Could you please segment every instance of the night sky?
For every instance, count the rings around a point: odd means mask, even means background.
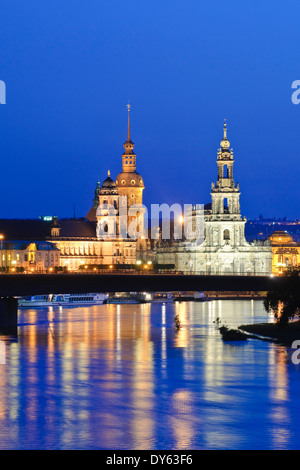
[[[300,218],[299,166],[300,152],[300,106],[292,103],[292,82],[300,78],[300,54],[299,49],[300,1],[258,0],[245,1],[215,0],[84,0],[10,0],[1,4],[0,52],[0,79],[6,83],[6,105],[0,105],[1,199],[0,218],[26,218],[48,215],[73,216],[75,204],[76,216],[84,216],[90,209],[98,176],[103,182],[109,169],[114,179],[121,170],[121,157],[127,134],[127,102],[131,103],[131,134],[137,156],[137,171],[141,173],[145,183],[144,200],[146,205],[153,203],[209,203],[211,183],[217,179],[217,150],[222,138],[223,120],[227,118],[228,136],[234,151],[234,177],[241,190],[241,211],[249,220],[258,216]]]

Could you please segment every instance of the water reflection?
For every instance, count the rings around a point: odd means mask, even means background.
[[[79,309],[25,310],[19,313],[19,334],[17,342],[1,337],[0,349],[0,447],[4,449],[39,448],[131,449],[300,448],[295,430],[300,412],[298,408],[299,384],[296,366],[288,361],[285,348],[256,340],[249,340],[241,344],[227,344],[222,342],[215,319],[220,318],[230,326],[256,321],[268,321],[260,301],[222,301],[204,302],[177,302],[173,304],[105,305]],[[174,327],[174,315],[179,316],[182,328],[177,332]]]

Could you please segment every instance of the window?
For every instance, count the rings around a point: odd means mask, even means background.
[[[228,229],[225,229],[223,233],[223,239],[225,240],[229,240],[230,238],[230,233]]]
[[[224,165],[223,168],[223,178],[228,178],[228,169],[227,165]]]
[[[229,213],[228,206],[228,200],[229,199],[225,198],[223,200],[223,212],[225,213]]]

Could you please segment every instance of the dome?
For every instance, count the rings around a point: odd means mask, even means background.
[[[294,241],[291,235],[284,231],[275,231],[268,237],[272,244],[289,244],[294,243]]]
[[[106,188],[111,189],[109,188],[114,188],[116,187],[116,183],[113,180],[113,179],[108,176],[104,181],[102,185],[102,188]]]
[[[110,177],[110,171],[108,171],[108,175],[107,177],[102,184],[102,186],[100,192],[101,195],[106,194],[118,194],[118,193],[115,181]]]
[[[135,172],[122,172],[117,176],[116,181],[117,186],[122,187],[133,187],[144,188],[144,184],[143,179],[139,173]]]

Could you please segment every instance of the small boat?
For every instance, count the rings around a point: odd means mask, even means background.
[[[140,295],[136,293],[127,293],[129,294],[123,293],[116,293],[118,294],[111,295],[107,298],[107,302],[105,303],[112,304],[138,304],[145,303],[146,301],[143,295]]]
[[[18,300],[18,308],[42,308],[50,306],[75,307],[79,306],[100,305],[106,302],[107,298],[107,295],[103,293],[87,293],[83,294],[59,294],[39,295],[20,298]]]
[[[219,330],[220,332],[224,341],[242,341],[247,340],[248,336],[248,335],[244,333],[239,330],[233,329],[229,329],[228,327],[224,326],[223,326],[219,328]]]

